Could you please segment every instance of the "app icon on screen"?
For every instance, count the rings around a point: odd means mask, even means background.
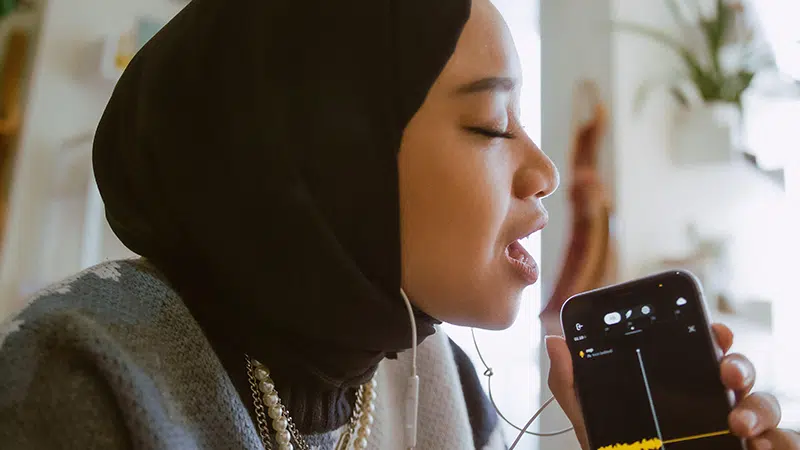
[[[608,325],[613,325],[618,323],[621,321],[621,317],[620,313],[616,312],[614,312],[607,314],[604,318],[604,322]]]

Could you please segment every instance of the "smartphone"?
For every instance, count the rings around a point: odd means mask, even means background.
[[[594,450],[744,450],[744,442],[730,433],[728,419],[735,397],[722,385],[720,374],[721,351],[712,334],[701,286],[696,277],[687,271],[669,271],[640,279],[575,295],[562,306],[561,321],[572,357],[576,391],[586,424],[590,448]]]

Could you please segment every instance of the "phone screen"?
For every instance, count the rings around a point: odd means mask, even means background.
[[[713,343],[700,290],[692,275],[675,271],[575,296],[566,303],[562,311],[562,322],[572,355],[577,393],[585,420],[592,450],[695,450],[743,450],[742,441],[729,433],[728,420],[732,398],[721,383],[717,348]]]

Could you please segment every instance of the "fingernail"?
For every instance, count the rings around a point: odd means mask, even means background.
[[[738,371],[742,374],[743,380],[744,385],[748,385],[752,383],[754,374],[752,372],[750,366],[740,359],[736,358],[732,358],[730,362],[735,368]]]
[[[558,342],[559,340],[563,340],[563,336],[553,335],[546,335],[545,338],[545,342],[549,345],[554,342]]]
[[[757,425],[758,421],[758,417],[754,411],[748,410],[744,410],[738,414],[739,419],[749,432],[753,431]]]
[[[754,450],[773,450],[773,445],[769,440],[762,438],[758,438],[751,441],[751,448]]]

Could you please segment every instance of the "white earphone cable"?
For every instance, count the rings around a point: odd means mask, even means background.
[[[400,292],[406,306],[409,316],[412,334],[412,360],[411,373],[407,382],[405,410],[405,445],[409,450],[413,450],[416,446],[419,396],[419,378],[417,374],[417,330],[415,318],[411,303],[403,289]]]
[[[411,371],[407,385],[405,409],[405,445],[409,450],[413,450],[416,446],[419,397],[419,377],[417,373],[417,331],[415,318],[412,305],[405,292],[401,288],[400,292],[407,309],[412,332],[412,358]],[[502,414],[495,401],[493,396],[491,378],[494,374],[492,369],[487,364],[478,345],[473,327],[471,331],[473,343],[479,358],[485,369],[483,374],[488,378],[487,389],[490,402],[500,418],[519,432],[509,450],[513,450],[525,434],[542,437],[549,437],[563,434],[573,431],[572,427],[553,432],[533,432],[527,430],[546,408],[554,401],[554,397],[550,397],[531,417],[524,427],[520,428],[514,424]]]
[[[541,437],[551,437],[567,433],[573,430],[573,426],[564,429],[552,432],[538,432],[526,431],[547,407],[553,402],[555,398],[551,396],[533,415],[529,420],[524,427],[520,428],[504,416],[498,407],[493,396],[491,379],[494,374],[493,370],[487,364],[478,345],[474,328],[471,329],[472,339],[478,356],[485,369],[483,373],[487,378],[487,389],[490,402],[501,419],[519,432],[509,450],[513,450],[520,441],[524,435],[531,435]]]

